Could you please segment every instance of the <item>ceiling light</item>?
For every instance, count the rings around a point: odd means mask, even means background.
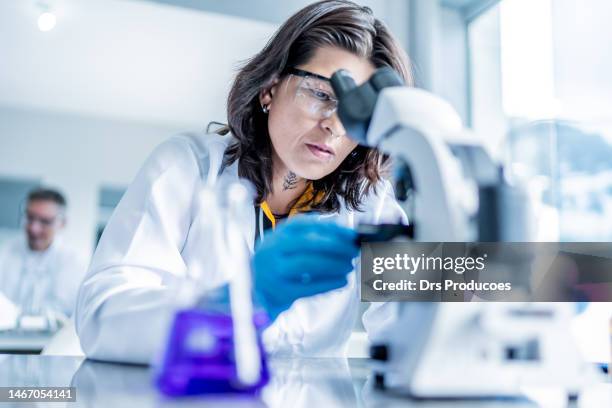
[[[42,12],[38,18],[38,26],[39,30],[44,32],[52,30],[55,27],[56,23],[56,15],[50,12]]]

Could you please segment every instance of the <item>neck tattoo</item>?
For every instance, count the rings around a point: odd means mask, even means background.
[[[297,184],[297,176],[294,172],[289,171],[287,175],[285,177],[283,183],[283,191],[296,188]]]

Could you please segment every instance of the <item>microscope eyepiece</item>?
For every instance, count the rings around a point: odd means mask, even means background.
[[[330,81],[335,94],[338,99],[344,95],[351,90],[357,87],[356,83],[349,71],[342,69],[335,72],[332,76]]]
[[[342,69],[335,72],[332,76],[330,80],[333,89],[338,100],[338,108],[337,113],[339,118],[350,137],[362,145],[367,145],[367,131],[377,100],[379,92],[384,88],[392,86],[402,86],[403,82],[398,74],[391,67],[381,67],[370,78],[369,80],[358,86],[349,71]]]

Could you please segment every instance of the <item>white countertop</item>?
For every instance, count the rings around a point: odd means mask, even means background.
[[[339,407],[407,407],[422,406],[434,408],[451,407],[567,407],[562,394],[552,391],[530,394],[531,399],[511,400],[506,399],[461,401],[457,400],[424,401],[391,396],[371,387],[371,377],[367,359],[339,359],[329,358],[307,359],[274,359],[270,360],[271,380],[258,397],[221,396],[184,399],[168,399],[159,394],[153,385],[151,371],[148,367],[95,362],[78,357],[70,357],[31,355],[0,355],[0,386],[76,386],[77,403],[38,403],[37,406],[96,407],[166,407],[192,405],[205,406],[231,406],[328,408]],[[612,383],[601,383],[587,390],[576,403],[576,407],[612,407]]]

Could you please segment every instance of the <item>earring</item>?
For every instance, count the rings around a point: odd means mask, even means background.
[[[268,114],[269,112],[269,106],[267,105],[262,105],[262,110],[264,114]]]

